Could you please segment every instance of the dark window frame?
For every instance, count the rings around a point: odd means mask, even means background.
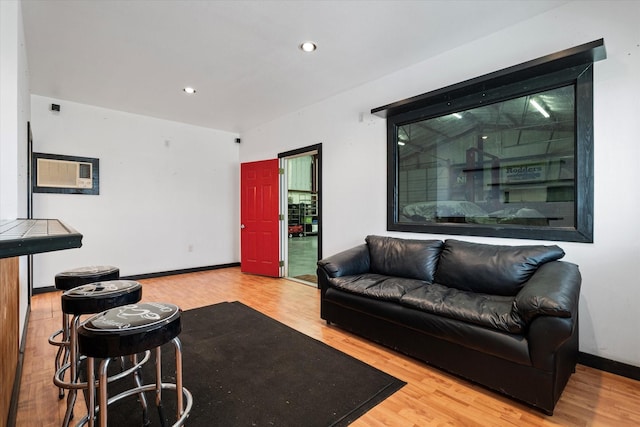
[[[464,235],[593,243],[593,237],[593,83],[593,62],[606,58],[603,39],[579,46],[467,81],[372,110],[372,113],[387,118],[387,199],[388,203],[387,220],[387,230],[394,231]],[[398,179],[399,175],[397,133],[400,125],[436,117],[488,104],[567,85],[574,85],[576,106],[575,127],[575,227],[470,224],[450,223],[404,223],[399,221],[398,190]]]

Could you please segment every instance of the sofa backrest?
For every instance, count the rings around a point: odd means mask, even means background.
[[[380,274],[422,280],[433,283],[439,257],[444,243],[439,240],[413,240],[371,235],[366,237],[370,258],[370,272]]]
[[[462,290],[494,295],[515,296],[530,277],[535,273],[539,266],[547,262],[557,260],[563,257],[565,253],[561,248],[555,245],[547,246],[541,245],[519,246],[512,246],[492,245],[466,242],[453,239],[449,239],[444,242],[444,247],[441,253],[435,278],[436,283]]]

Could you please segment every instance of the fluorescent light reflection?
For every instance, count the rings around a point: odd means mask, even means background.
[[[545,118],[549,118],[550,116],[548,112],[538,103],[533,99],[530,99],[530,104],[534,106]]]

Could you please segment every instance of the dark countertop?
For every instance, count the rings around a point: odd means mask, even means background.
[[[11,220],[0,220],[0,258],[5,258],[47,252],[81,247],[83,236],[74,229],[68,226],[61,221],[56,219],[13,219]]]

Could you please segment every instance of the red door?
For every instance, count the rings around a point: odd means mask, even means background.
[[[261,161],[241,164],[241,272],[276,277],[280,276],[279,254],[279,165],[277,159]]]

